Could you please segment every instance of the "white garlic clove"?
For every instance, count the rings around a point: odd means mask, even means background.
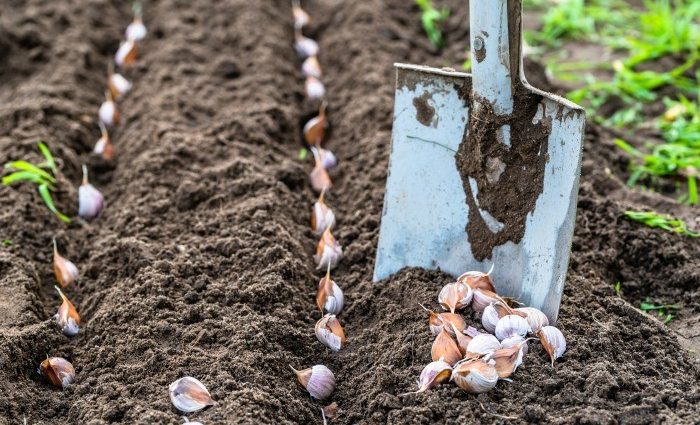
[[[40,365],[40,371],[49,381],[53,385],[64,389],[68,387],[73,383],[75,376],[75,370],[72,364],[64,358],[58,357],[51,357],[43,361]]]
[[[524,337],[530,331],[530,327],[526,319],[514,314],[509,314],[499,319],[495,329],[495,334],[499,341],[516,335]]]
[[[317,305],[322,313],[326,313],[336,315],[340,313],[344,306],[344,296],[341,289],[330,277],[330,267],[327,268],[327,273],[319,282],[316,299]]]
[[[97,141],[93,150],[93,153],[100,155],[103,159],[107,161],[111,161],[114,157],[114,149],[106,129],[102,121],[97,121],[100,127],[101,133],[101,138]]]
[[[306,58],[302,64],[302,72],[305,77],[309,77],[309,76],[317,78],[321,78],[322,72],[321,66],[317,56],[310,56]]]
[[[500,319],[499,314],[494,304],[490,304],[482,311],[481,321],[482,325],[486,331],[492,334],[495,332],[496,325]]]
[[[292,10],[294,22],[294,27],[296,31],[302,30],[302,28],[310,23],[311,19],[309,15],[305,10],[301,8],[299,0],[292,0]]]
[[[500,297],[494,292],[489,291],[484,289],[477,289],[473,291],[473,295],[471,304],[471,308],[476,311],[479,312],[483,311],[487,306],[491,304],[495,304],[501,301]]]
[[[479,335],[474,336],[470,342],[467,347],[467,352],[472,353],[479,355],[483,355],[488,354],[496,350],[501,348],[501,344],[496,337],[490,334],[482,333],[477,334]]]
[[[126,94],[132,87],[132,83],[128,81],[125,77],[118,73],[112,73],[109,77],[108,82],[108,86],[113,99],[117,99]]]
[[[560,330],[552,326],[543,326],[537,334],[540,340],[540,341],[550,357],[552,366],[554,366],[554,361],[562,356],[566,350],[566,341],[564,336]]]
[[[322,167],[326,169],[326,170],[330,170],[336,167],[338,162],[336,157],[331,150],[320,148],[318,150],[320,160]]]
[[[501,343],[502,348],[510,348],[517,345],[520,346],[524,356],[528,353],[529,349],[527,342],[529,340],[519,335],[514,335],[514,336],[504,339]]]
[[[315,332],[317,337],[320,342],[335,352],[339,351],[345,343],[346,337],[343,329],[339,321],[334,314],[327,314],[318,321],[315,327]]]
[[[126,67],[132,64],[136,59],[136,43],[134,39],[128,39],[122,43],[121,43],[115,55],[115,63],[120,67]]]
[[[317,269],[325,269],[323,268],[333,269],[339,262],[342,257],[343,252],[341,246],[333,236],[330,229],[327,228],[319,241],[314,258],[317,263]]]
[[[521,345],[526,343],[521,341],[521,343],[508,348],[502,348],[491,353],[484,357],[485,361],[493,360],[496,369],[499,377],[502,379],[509,378],[522,363],[523,353]]]
[[[294,47],[297,53],[300,58],[304,59],[311,56],[317,56],[320,50],[318,43],[314,40],[297,33],[295,36],[295,42]]]
[[[498,373],[493,362],[487,363],[481,360],[475,359],[467,359],[454,366],[451,378],[458,386],[469,393],[478,394],[488,391],[496,386],[499,378]]]
[[[98,112],[100,122],[104,124],[105,126],[110,127],[118,123],[119,119],[119,114],[115,102],[110,98],[111,94],[108,93],[108,97],[101,105]]]
[[[59,287],[54,286],[62,300],[62,303],[54,317],[54,319],[64,335],[71,337],[77,335],[79,331],[80,318],[74,306],[63,293]]]
[[[80,217],[87,219],[92,219],[98,216],[104,207],[104,196],[92,185],[88,181],[87,167],[83,164],[83,182],[79,188],[79,209],[78,213]]]
[[[448,363],[441,359],[430,363],[424,367],[420,375],[418,383],[420,388],[415,393],[420,393],[433,388],[449,380],[452,373],[452,368]]]
[[[125,39],[130,40],[140,41],[145,38],[147,34],[147,30],[141,19],[137,17],[128,25],[125,34]]]
[[[497,292],[490,274],[493,269],[493,266],[488,273],[484,273],[479,271],[469,271],[464,273],[458,277],[457,281],[464,283],[471,287],[474,290],[479,289],[483,289],[495,293]]]
[[[317,400],[323,400],[330,396],[335,389],[336,385],[335,377],[331,370],[323,365],[316,365],[310,368],[299,371],[290,366],[295,373],[297,377],[298,382],[307,390],[311,397]]]
[[[460,282],[455,282],[446,285],[442,288],[438,296],[438,301],[442,308],[453,313],[467,306],[471,303],[473,295],[472,289],[467,285]]]
[[[541,328],[550,324],[547,317],[543,312],[538,309],[530,307],[522,307],[520,308],[516,308],[515,311],[526,314],[526,319],[531,329],[531,332],[535,334],[538,333]]]
[[[79,272],[75,264],[58,254],[56,242],[54,237],[53,242],[54,251],[53,254],[53,267],[56,280],[60,285],[61,287],[65,287],[75,281],[78,277]]]
[[[319,150],[315,147],[310,147],[311,151],[314,157],[315,163],[314,167],[309,176],[311,186],[316,192],[321,193],[332,187],[332,182],[326,168],[323,163]]]
[[[441,359],[451,365],[453,365],[462,359],[462,354],[456,342],[447,332],[444,328],[437,336],[432,345],[431,352],[432,360],[436,361]]]
[[[324,203],[324,197],[325,191],[322,191],[317,202],[314,203],[311,218],[311,229],[318,235],[322,235],[326,229],[333,229],[336,222],[334,212]]]
[[[320,99],[325,96],[325,87],[323,83],[319,79],[312,76],[308,76],[305,81],[305,89],[306,97],[311,100]]]
[[[200,381],[195,378],[187,376],[179,379],[170,384],[169,389],[169,393],[172,404],[180,411],[189,413],[198,411],[206,407],[211,406],[216,404],[205,386]]]

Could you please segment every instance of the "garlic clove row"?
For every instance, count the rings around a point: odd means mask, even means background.
[[[75,370],[72,364],[64,358],[58,357],[50,357],[40,363],[40,373],[47,378],[52,385],[65,389],[71,385],[75,378]]]
[[[446,285],[442,288],[438,296],[438,301],[442,308],[453,313],[467,306],[471,303],[473,295],[472,289],[467,285],[460,282],[455,282]]]
[[[495,336],[500,341],[513,336],[518,336],[525,337],[530,330],[530,327],[526,319],[514,314],[509,314],[499,319],[495,328]]]
[[[554,366],[554,361],[559,358],[562,357],[566,350],[566,341],[564,336],[560,330],[553,326],[543,326],[537,334],[542,345],[550,357],[552,366]]]
[[[54,286],[62,300],[62,303],[54,317],[56,322],[64,335],[69,336],[76,336],[79,332],[80,318],[74,306],[57,286]]]
[[[327,268],[329,270],[334,268],[339,262],[342,257],[343,252],[341,246],[333,236],[330,229],[328,227],[324,232],[320,240],[319,240],[314,258],[317,263],[317,269]]]
[[[169,389],[169,393],[172,404],[180,411],[189,413],[198,411],[207,407],[217,404],[212,398],[206,387],[198,380],[192,377],[187,376],[177,380],[170,384]]]
[[[433,343],[431,350],[432,361],[443,360],[450,365],[454,365],[462,359],[463,355],[459,347],[455,341],[447,332],[444,327],[443,330],[438,334]]]
[[[313,399],[322,400],[330,396],[335,389],[336,385],[335,377],[331,370],[323,365],[316,365],[311,368],[304,369],[299,371],[290,366],[291,369],[295,372],[298,381],[308,392]]]
[[[79,272],[75,264],[58,254],[57,246],[55,238],[53,240],[53,267],[56,280],[61,287],[65,287],[77,280]]]
[[[346,338],[344,331],[339,321],[334,314],[325,314],[317,323],[315,327],[315,332],[318,340],[333,351],[338,352],[342,347],[345,344]]]
[[[104,198],[100,191],[99,191],[92,185],[88,182],[88,173],[86,165],[82,165],[83,175],[83,181],[79,189],[78,196],[79,194],[79,200],[78,212],[79,216],[85,219],[92,219],[98,217],[104,206]]]
[[[479,359],[467,359],[455,365],[452,372],[451,379],[462,389],[470,393],[477,394],[486,392],[495,387],[499,378],[498,372],[494,366],[495,362],[491,361],[487,363]]]

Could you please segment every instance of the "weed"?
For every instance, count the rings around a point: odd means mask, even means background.
[[[689,230],[683,220],[674,218],[668,215],[661,214],[651,211],[647,212],[637,211],[625,211],[624,216],[630,220],[642,223],[652,228],[660,228],[667,231],[672,232],[691,237],[700,237],[700,234]]]
[[[619,281],[617,281],[614,286],[615,294],[618,296],[622,295],[621,294],[621,282]]]
[[[8,247],[12,245],[13,243],[12,241],[8,239],[4,239],[3,241],[2,239],[2,244],[4,247]]]
[[[421,22],[430,42],[437,48],[443,47],[444,43],[443,35],[439,27],[441,23],[445,21],[450,16],[450,10],[447,8],[443,8],[439,10],[435,9],[432,0],[416,0],[416,3],[421,10]]]
[[[9,186],[17,182],[28,181],[35,184],[41,197],[48,209],[52,212],[62,221],[68,223],[72,220],[61,212],[55,207],[51,192],[55,191],[56,178],[55,180],[56,166],[53,156],[48,148],[44,143],[40,141],[37,146],[44,157],[45,161],[38,164],[33,164],[23,160],[9,161],[4,167],[12,172],[2,178],[2,184]]]
[[[674,318],[674,314],[680,309],[677,305],[673,304],[659,305],[647,302],[642,302],[640,305],[640,309],[645,312],[655,311],[658,313],[658,317],[663,319],[663,323],[666,324],[670,322]]]

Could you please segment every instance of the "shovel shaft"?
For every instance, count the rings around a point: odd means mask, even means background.
[[[486,101],[492,104],[495,112],[500,115],[506,115],[513,112],[513,95],[517,87],[522,84],[521,67],[522,58],[521,51],[521,41],[522,33],[521,26],[522,0],[471,0],[470,5],[470,33],[473,83],[472,90],[475,99]]]

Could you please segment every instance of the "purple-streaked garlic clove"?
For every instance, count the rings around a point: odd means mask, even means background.
[[[71,385],[75,378],[75,370],[72,364],[64,358],[58,357],[51,357],[43,361],[40,365],[40,373],[47,378],[52,385],[65,389]]]
[[[509,314],[499,319],[496,325],[495,331],[495,335],[498,339],[500,341],[513,336],[518,336],[525,337],[530,330],[530,327],[526,319],[520,316],[513,314]]]
[[[336,222],[334,213],[326,204],[324,199],[325,191],[322,191],[318,199],[313,205],[311,217],[311,228],[314,233],[321,236],[327,228],[332,230]]]
[[[295,372],[298,381],[308,392],[313,399],[318,400],[322,400],[328,398],[332,393],[335,390],[336,384],[335,376],[330,369],[323,365],[316,365],[310,368],[299,371],[290,366],[291,369]]]
[[[172,404],[180,411],[188,413],[195,412],[210,406],[217,404],[212,398],[206,387],[198,380],[192,377],[187,376],[177,380],[170,384],[169,389],[169,393]]]
[[[104,206],[104,197],[94,186],[89,183],[88,178],[88,174],[86,165],[82,165],[83,173],[83,181],[79,189],[79,216],[85,219],[92,219],[98,217]]]
[[[456,311],[466,307],[471,303],[473,295],[472,289],[467,285],[460,282],[455,282],[444,285],[438,296],[438,301],[442,308],[453,313]]]
[[[54,317],[56,322],[64,335],[69,336],[76,336],[79,332],[80,318],[74,306],[70,301],[56,285],[55,288],[62,300],[62,303]]]
[[[317,56],[320,50],[318,43],[312,39],[306,37],[299,33],[295,34],[295,42],[294,47],[297,53],[300,58],[304,59],[311,56]]]
[[[315,333],[319,341],[333,351],[337,352],[342,348],[346,341],[346,337],[342,326],[337,318],[334,314],[327,314],[319,320],[315,326]]]
[[[319,281],[316,298],[316,302],[318,307],[321,312],[335,315],[340,314],[344,306],[344,296],[342,290],[330,276],[330,266],[328,266],[326,275]]]
[[[65,287],[74,282],[78,277],[78,270],[75,264],[58,254],[57,246],[55,238],[53,240],[53,268],[56,280],[61,287]]]
[[[323,268],[333,269],[339,262],[342,257],[343,252],[341,246],[333,236],[330,229],[326,229],[318,243],[314,258],[317,263],[317,269],[325,269]]]
[[[479,359],[466,359],[454,366],[452,371],[451,380],[455,382],[462,389],[470,393],[477,394],[485,392],[495,387],[498,381],[499,377],[493,361],[487,363]]]
[[[554,326],[543,326],[537,334],[543,346],[550,357],[552,366],[554,366],[554,361],[559,358],[562,357],[566,350],[566,341],[562,332]]]

